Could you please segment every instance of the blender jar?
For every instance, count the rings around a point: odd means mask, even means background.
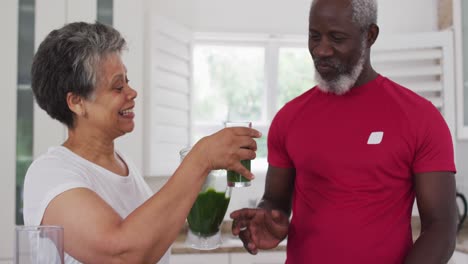
[[[188,232],[186,240],[186,244],[195,249],[208,250],[218,248],[222,243],[220,227],[222,223],[230,201],[231,192],[231,188],[227,186],[226,180],[227,176],[227,170],[212,170],[208,175],[187,217],[188,227]],[[181,162],[186,155],[187,155],[191,148],[185,148],[180,151]]]

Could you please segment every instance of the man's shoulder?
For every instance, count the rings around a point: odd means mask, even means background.
[[[286,103],[280,110],[281,111],[294,111],[302,107],[315,97],[318,93],[317,92],[317,86],[315,86],[310,89],[297,96]]]
[[[434,106],[429,99],[416,92],[416,90],[423,90],[424,87],[420,87],[415,84],[410,87],[399,83],[386,77],[384,77],[381,83],[385,91],[391,95],[394,95],[394,98],[399,100],[410,101],[415,104],[423,106]]]
[[[398,92],[404,93],[408,93],[410,95],[414,95],[418,96],[416,93],[406,86],[394,80],[387,77],[382,77],[381,85],[385,87],[387,89],[393,89]]]
[[[415,90],[423,90],[423,87],[414,87],[410,88],[386,78],[382,83],[384,92],[385,93],[384,97],[387,104],[394,106],[395,114],[399,113],[405,116],[410,123],[416,126],[422,126],[423,123],[432,122],[432,120],[439,119],[442,114],[435,104],[431,100],[416,92]]]

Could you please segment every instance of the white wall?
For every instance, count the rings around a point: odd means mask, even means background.
[[[146,0],[151,2],[151,13],[147,15],[153,14],[163,16],[170,19],[178,22],[188,27],[192,27],[195,15],[195,11],[196,1],[190,0],[189,1],[185,0]]]
[[[438,16],[437,12],[438,2],[437,0],[378,0],[379,10],[379,19],[378,23],[381,29],[381,33],[383,34],[404,33],[411,32],[438,31]]]
[[[195,31],[220,32],[238,32],[284,34],[307,34],[307,29],[310,0],[239,0],[235,1],[229,0],[159,0],[158,8],[163,14],[188,26]],[[382,30],[383,34],[399,32],[433,31],[437,29],[437,0],[378,0],[379,8],[379,24]]]
[[[310,5],[310,0],[278,0],[274,1],[268,0],[239,0],[235,1],[221,0],[194,0],[195,3],[193,28],[195,31],[234,32],[295,34],[302,34],[307,33],[308,10]]]
[[[10,0],[2,3],[0,10],[0,25],[2,25],[2,40],[0,43],[0,76],[2,83],[2,95],[0,98],[0,108],[4,114],[2,118],[2,128],[0,131],[0,171],[2,172],[0,178],[0,185],[2,216],[0,220],[0,263],[6,263],[13,255],[13,243],[6,243],[3,241],[13,241],[15,220],[15,182],[16,176],[15,172],[16,136],[16,117],[17,65],[18,11],[17,13],[18,0]]]
[[[143,168],[143,105],[145,101],[143,94],[144,83],[143,81],[144,75],[143,73],[144,67],[143,63],[144,59],[144,39],[145,37],[144,12],[147,2],[144,0],[114,0],[114,27],[119,30],[121,34],[125,37],[128,47],[128,52],[123,52],[123,59],[128,71],[129,78],[131,81],[130,85],[136,90],[138,94],[135,105],[135,126],[134,131],[116,140],[116,146],[130,156],[140,170]]]

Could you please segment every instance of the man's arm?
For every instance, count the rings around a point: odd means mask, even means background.
[[[407,257],[404,264],[419,263],[423,263],[427,264],[436,263],[447,263],[452,255],[455,247],[456,239],[457,222],[456,197],[456,187],[454,174],[450,172],[431,172],[427,173],[416,174],[414,179],[416,196],[421,222],[421,233]]]
[[[294,186],[295,169],[286,169],[269,166],[267,173],[265,188],[265,192],[261,201],[256,209],[246,208],[235,211],[230,214],[233,221],[232,231],[233,235],[239,236],[248,252],[252,254],[257,254],[258,249],[270,249],[275,247],[287,236],[289,224],[289,217],[291,209],[291,199]]]
[[[282,168],[270,166],[269,165],[266,177],[265,187],[265,191],[261,201],[258,205],[258,207],[270,210],[274,209],[279,210],[286,214],[289,218],[291,210],[292,194],[294,189],[295,175],[295,169],[291,168]]]

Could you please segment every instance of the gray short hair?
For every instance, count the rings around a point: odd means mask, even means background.
[[[99,68],[99,62],[109,54],[116,53],[120,54],[126,47],[126,42],[119,32],[110,26],[99,23],[74,22],[66,25],[58,29],[51,31],[41,43],[34,57],[31,70],[32,86],[33,93],[38,105],[48,113],[53,118],[67,125],[69,128],[73,127],[73,113],[68,107],[66,100],[68,92],[87,98],[91,98],[97,83],[97,79]]]
[[[358,25],[361,30],[368,28],[372,24],[377,24],[377,19],[378,9],[377,0],[348,0],[352,7],[352,20]],[[313,0],[311,4],[312,9],[317,0]]]
[[[372,24],[377,24],[378,9],[377,0],[351,0],[351,3],[353,11],[353,21],[362,29],[366,29]]]

